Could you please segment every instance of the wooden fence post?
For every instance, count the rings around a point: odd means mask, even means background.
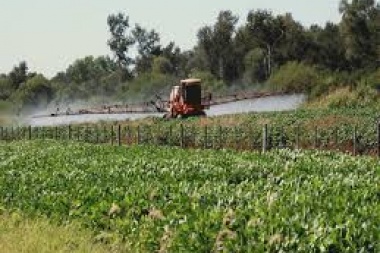
[[[262,143],[262,152],[265,153],[268,149],[268,142],[267,144],[268,138],[268,127],[266,123],[263,128],[263,134],[262,138],[263,136]]]
[[[87,124],[84,131],[85,133],[84,142],[91,142],[91,138],[90,140],[91,135],[89,133],[89,127]]]
[[[240,142],[238,138],[238,127],[234,126],[233,131],[233,140],[235,148],[235,149],[239,149],[239,146]]]
[[[125,143],[127,146],[128,142],[128,135],[127,126],[125,126],[124,128],[123,126],[124,134],[121,135],[123,136],[125,140]]]
[[[121,127],[122,126],[118,125],[118,146],[121,146]]]
[[[318,148],[318,128],[316,125],[314,132],[314,147],[315,149]]]
[[[131,138],[132,140],[131,134],[131,130],[129,125],[128,125],[126,130],[127,138],[127,144],[130,145],[131,143]]]
[[[77,126],[77,131],[76,129],[77,135],[77,141],[80,141],[80,138],[81,133],[80,129],[81,131],[80,126]]]
[[[137,145],[141,144],[140,143],[140,133],[141,135],[140,130],[140,125],[138,125],[137,128]]]
[[[115,144],[114,143],[114,128],[112,124],[111,126],[111,130],[110,128],[111,132],[110,134],[111,138],[111,145]]]
[[[107,141],[107,129],[105,125],[103,127],[103,131],[102,135],[103,139],[102,137],[102,143],[106,143]]]
[[[356,142],[357,136],[357,131],[356,126],[354,126],[353,133],[353,138],[352,136],[353,140],[353,155],[356,156],[357,152],[357,140]]]
[[[72,138],[71,133],[72,135],[71,130],[71,125],[69,125],[68,128],[68,140],[71,140],[71,136]]]
[[[28,140],[31,140],[32,138],[32,128],[29,124],[28,129]]]
[[[150,126],[146,126],[147,131],[146,131],[148,136],[147,141],[148,139],[148,143],[146,143],[150,145],[154,144],[153,136],[152,131],[152,127]]]
[[[95,133],[95,143],[98,144],[99,142],[99,134],[98,127],[96,124],[94,129]]]

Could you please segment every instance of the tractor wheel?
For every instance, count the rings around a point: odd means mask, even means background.
[[[198,113],[198,116],[201,117],[206,117],[207,116],[205,112],[203,111],[202,111]]]

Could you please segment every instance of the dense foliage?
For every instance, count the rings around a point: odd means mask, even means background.
[[[379,80],[374,72],[379,71],[380,47],[380,7],[378,2],[373,0],[342,0],[339,5],[339,10],[342,15],[341,21],[337,24],[329,22],[323,26],[315,25],[306,27],[298,22],[288,13],[276,15],[266,10],[250,10],[246,18],[238,27],[238,17],[230,11],[220,11],[214,24],[201,27],[197,33],[198,42],[192,50],[182,51],[173,41],[167,45],[160,44],[160,35],[154,30],[149,30],[137,24],[133,26],[127,14],[122,13],[112,14],[107,19],[110,36],[107,42],[114,57],[86,57],[77,60],[66,69],[49,80],[35,73],[30,73],[26,62],[22,62],[9,73],[0,75],[0,99],[12,103],[17,111],[32,106],[46,107],[49,103],[53,105],[68,105],[76,100],[101,102],[127,100],[133,98],[144,100],[154,97],[158,87],[163,91],[180,79],[201,73],[209,79],[205,88],[219,93],[234,84],[238,87],[244,85],[250,88],[257,88],[257,84],[270,80],[268,88],[306,92],[316,96],[322,95],[338,86],[354,86],[365,77],[371,86],[379,85]],[[133,56],[134,48],[137,54]]]
[[[380,168],[378,162],[370,158],[356,158],[339,154],[322,152],[302,152],[285,150],[264,154],[224,151],[184,150],[143,146],[127,148],[47,141],[43,142],[26,142],[0,143],[0,154],[3,159],[0,164],[0,205],[7,210],[19,210],[28,215],[45,215],[58,221],[77,220],[96,230],[102,240],[107,241],[123,236],[133,252],[178,252],[182,251],[205,252],[215,251],[242,252],[376,252],[380,250],[380,207],[379,192]]]

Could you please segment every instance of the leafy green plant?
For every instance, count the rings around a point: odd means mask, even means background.
[[[304,92],[308,93],[315,86],[319,86],[321,82],[321,78],[318,70],[314,66],[310,66],[303,63],[295,62],[289,62],[280,68],[275,74],[271,76],[268,82],[275,90],[297,92]]]
[[[173,148],[159,148],[150,146],[116,147],[68,142],[42,141],[28,141],[24,142],[0,143],[0,205],[7,210],[19,210],[30,216],[43,215],[60,222],[76,220],[97,231],[99,240],[109,241],[121,236],[134,252],[151,252],[158,251],[177,252],[181,251],[208,252],[212,251],[243,252],[361,252],[376,252],[380,250],[380,204],[378,199],[380,174],[380,168],[377,160],[370,158],[358,158],[330,152],[281,150],[263,154],[247,152],[192,150],[184,150]]]

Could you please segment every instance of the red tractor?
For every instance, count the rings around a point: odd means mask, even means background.
[[[180,81],[180,85],[172,87],[168,103],[167,112],[164,116],[164,118],[185,118],[191,116],[205,116],[206,114],[204,110],[209,108],[211,99],[211,94],[204,98],[202,96],[201,79],[186,79]]]

